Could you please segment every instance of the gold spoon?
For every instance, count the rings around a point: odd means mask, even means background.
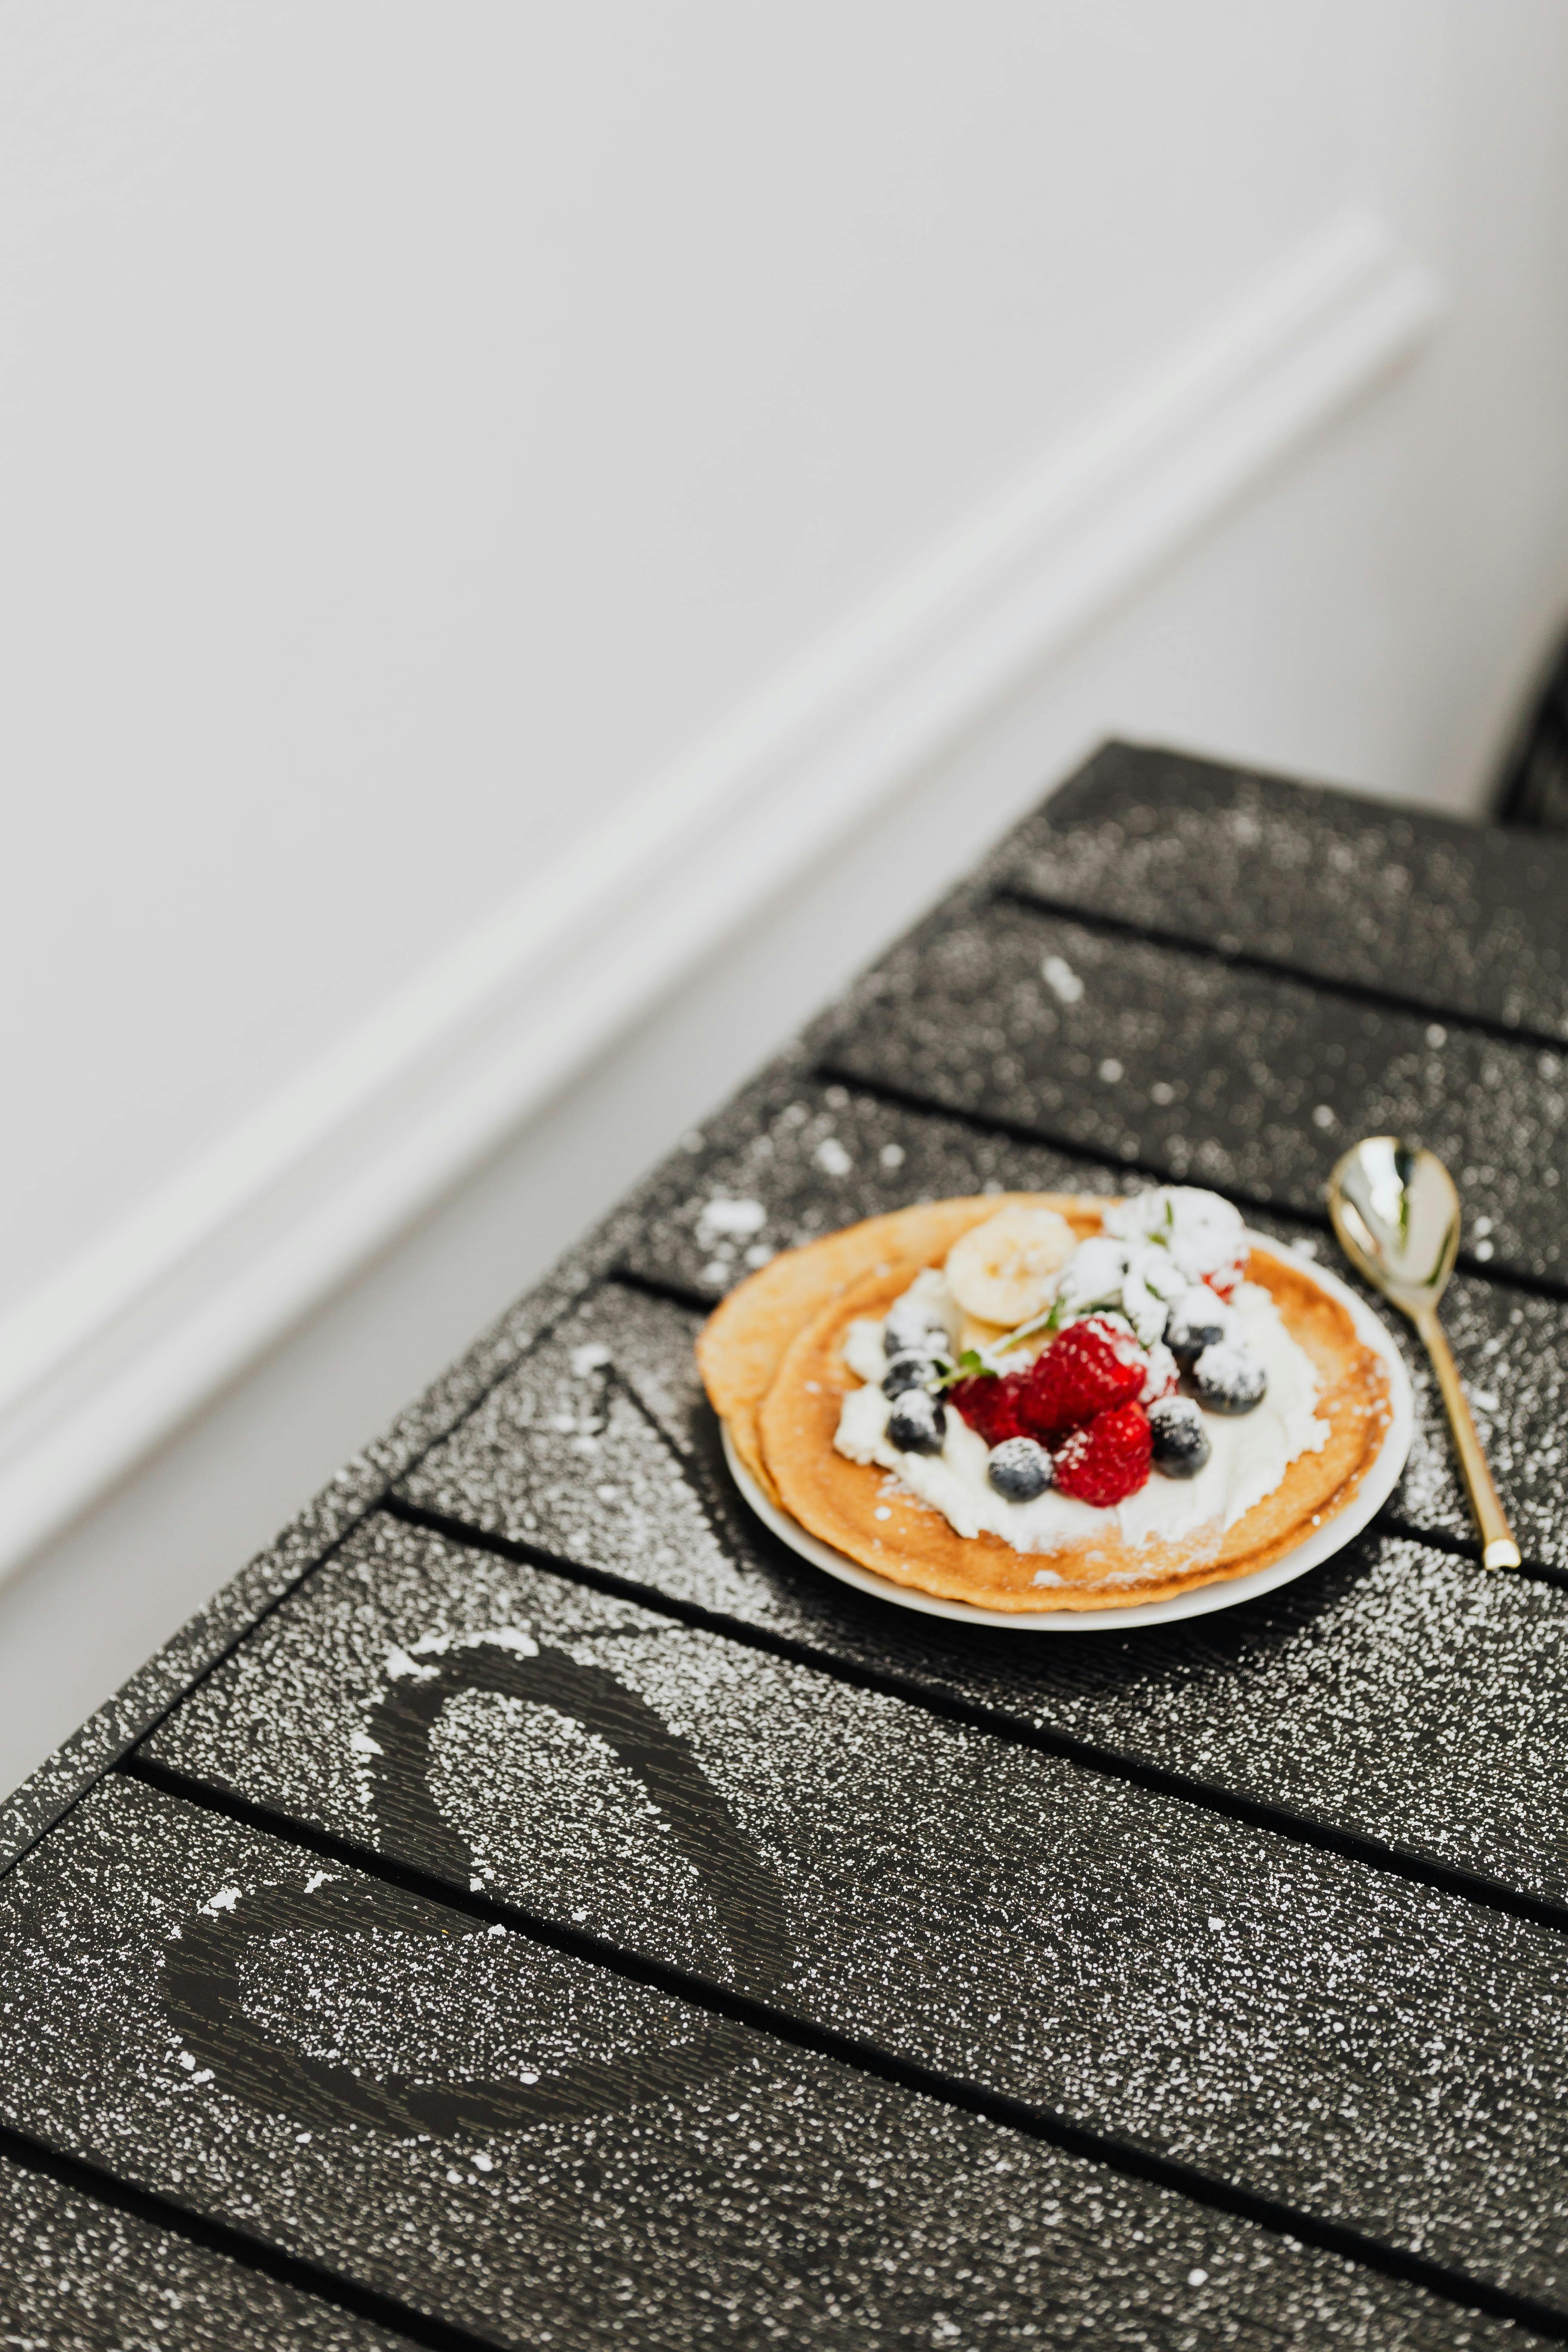
[[[1385,1135],[1363,1139],[1338,1161],[1329,1180],[1328,1200],[1334,1228],[1344,1253],[1365,1279],[1412,1320],[1429,1355],[1444,1402],[1483,1546],[1483,1564],[1489,1569],[1519,1568],[1521,1559],[1493,1483],[1436,1308],[1454,1265],[1461,1228],[1461,1208],[1455,1185],[1444,1163],[1426,1148]]]

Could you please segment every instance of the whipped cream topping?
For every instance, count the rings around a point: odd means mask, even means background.
[[[1122,1241],[1131,1247],[1158,1245],[1192,1283],[1220,1276],[1245,1260],[1243,1219],[1233,1205],[1215,1193],[1193,1187],[1161,1187],[1108,1205],[1103,1214],[1104,1234]]]
[[[1243,1222],[1235,1208],[1218,1196],[1194,1188],[1173,1187],[1140,1194],[1106,1207],[1103,1232],[1082,1242],[1062,1270],[1056,1295],[1062,1307],[1078,1316],[1100,1308],[1123,1313],[1142,1344],[1149,1348],[1163,1337],[1169,1311],[1195,1284],[1212,1284],[1218,1294],[1228,1297],[1246,1259]]]
[[[889,1361],[882,1322],[860,1319],[849,1325],[843,1349],[847,1367],[863,1385],[846,1393],[834,1444],[850,1460],[880,1466],[968,1538],[988,1530],[1023,1552],[1048,1553],[1100,1535],[1138,1549],[1153,1540],[1178,1541],[1208,1527],[1223,1532],[1279,1486],[1292,1461],[1326,1444],[1331,1432],[1314,1411],[1320,1385],[1312,1361],[1289,1334],[1269,1293],[1256,1284],[1236,1281],[1225,1316],[1227,1341],[1255,1358],[1268,1375],[1264,1401],[1245,1415],[1201,1413],[1211,1453],[1204,1468],[1189,1480],[1152,1474],[1140,1490],[1111,1508],[1100,1508],[1051,1490],[1023,1503],[997,1495],[988,1479],[989,1446],[950,1404],[940,1454],[900,1453],[887,1435],[893,1406],[879,1386]],[[1163,1375],[1165,1351],[1159,1339],[1173,1303],[1187,1297],[1203,1274],[1233,1278],[1245,1255],[1240,1218],[1229,1204],[1206,1194],[1169,1191],[1140,1196],[1106,1213],[1121,1230],[1082,1242],[1062,1269],[1056,1299],[1060,1320],[1106,1307],[1125,1315],[1136,1332],[1143,1299],[1143,1344]],[[923,1270],[889,1316],[896,1333],[917,1325],[956,1339],[963,1321],[939,1268]],[[994,1357],[1006,1370],[1028,1361],[1030,1350],[1005,1354],[999,1346]],[[1062,1580],[1044,1567],[1033,1580],[1045,1585]]]

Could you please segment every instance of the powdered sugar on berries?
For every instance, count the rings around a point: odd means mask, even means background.
[[[1112,1531],[1126,1544],[1179,1540],[1203,1528],[1226,1528],[1279,1484],[1292,1459],[1326,1444],[1330,1430],[1314,1413],[1318,1382],[1310,1360],[1287,1331],[1267,1290],[1235,1278],[1246,1254],[1239,1217],[1228,1203],[1177,1192],[1168,1215],[1160,1204],[1173,1195],[1148,1194],[1124,1206],[1132,1225],[1175,1234],[1177,1244],[1116,1233],[1085,1241],[1064,1266],[1050,1325],[1023,1326],[1024,1347],[999,1340],[984,1357],[999,1377],[974,1376],[974,1359],[949,1391],[942,1450],[925,1456],[900,1451],[888,1434],[891,1406],[879,1386],[888,1366],[887,1326],[868,1320],[850,1326],[844,1358],[861,1386],[846,1395],[835,1444],[850,1459],[879,1465],[967,1538],[987,1529],[1023,1551],[1048,1552]],[[1179,1391],[1176,1354],[1155,1334],[1140,1344],[1126,1311],[1128,1276],[1136,1267],[1162,1328],[1181,1301],[1191,1323],[1204,1294],[1226,1341],[1265,1376],[1264,1401],[1247,1412],[1203,1412],[1209,1457],[1194,1476],[1150,1474],[1147,1405]],[[992,1448],[1022,1434],[1047,1444],[1058,1467],[1055,1486],[1026,1501],[996,1493],[987,1475]],[[917,1324],[929,1334],[960,1326],[939,1269],[925,1269],[887,1318],[894,1337]],[[1114,1423],[1095,1446],[1085,1433],[1097,1415]],[[1221,1307],[1211,1276],[1232,1289],[1232,1304]],[[1105,1384],[1065,1375],[1093,1366]]]
[[[1018,1411],[1025,1433],[1048,1439],[1110,1409],[1135,1402],[1147,1374],[1147,1360],[1130,1335],[1098,1316],[1070,1325],[1041,1353],[1029,1375]]]
[[[1224,1297],[1229,1297],[1241,1281],[1247,1255],[1243,1220],[1234,1205],[1211,1192],[1193,1187],[1164,1187],[1109,1205],[1104,1215],[1105,1231],[1133,1246],[1141,1244],[1162,1252],[1189,1283],[1206,1282]]]
[[[1099,1413],[1087,1425],[1070,1432],[1055,1454],[1056,1483],[1060,1492],[1082,1502],[1106,1508],[1118,1506],[1141,1489],[1150,1475],[1152,1436],[1148,1416],[1137,1403],[1131,1402]]]

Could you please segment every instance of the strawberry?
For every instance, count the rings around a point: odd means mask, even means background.
[[[1141,1405],[1130,1402],[1099,1412],[1088,1425],[1075,1430],[1061,1443],[1055,1454],[1056,1486],[1061,1494],[1100,1507],[1110,1507],[1138,1491],[1149,1477],[1152,1441],[1150,1419]]]
[[[947,1401],[968,1424],[976,1430],[991,1447],[1026,1433],[1017,1413],[1027,1382],[1027,1374],[1020,1372],[1001,1376],[984,1374],[960,1380],[948,1391]]]
[[[1030,1371],[1021,1413],[1026,1433],[1043,1439],[1089,1421],[1100,1412],[1138,1399],[1148,1371],[1147,1360],[1129,1335],[1101,1318],[1092,1318],[1068,1326],[1042,1353]]]

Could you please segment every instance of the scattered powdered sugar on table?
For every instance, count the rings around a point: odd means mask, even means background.
[[[250,2098],[224,2069],[183,2070],[161,2003],[165,1927],[188,1899],[189,1871],[228,1874],[261,1922],[292,1870],[273,1842],[208,1814],[174,1834],[165,1799],[114,1781],[93,1792],[59,1833],[70,1867],[40,1888],[32,1859],[20,1871],[30,1910],[26,1972],[10,1965],[15,1887],[0,1902],[12,2009],[0,2030],[10,2104],[73,2142],[85,2137],[156,2192],[195,2200],[263,2238],[489,2335],[542,2347],[580,2333],[582,2278],[625,2279],[668,2352],[712,2330],[737,2343],[774,2335],[779,2315],[825,2345],[930,2339],[933,2310],[987,2313],[985,2341],[1099,2342],[1135,2293],[1141,2325],[1175,2344],[1222,2321],[1227,2333],[1409,2352],[1412,2290],[1032,2139],[741,2028],[715,2053],[708,2018],[517,1934],[500,1935],[353,1874],[325,1900],[347,1932],[261,1934],[240,1957],[243,2009],[260,2037],[371,2086],[390,2077],[437,2090],[493,2073],[545,2092],[578,2067],[597,2079],[643,2053],[664,2067],[665,2092],[595,2114],[543,2114],[528,2129],[453,2133],[298,2118]],[[1489,2325],[1437,2305],[1447,2344],[1503,2345]],[[1163,2007],[1171,2068],[1188,2042],[1167,1981]],[[1012,2049],[1016,2029],[992,2000],[987,2031]],[[1037,1910],[1043,1881],[1007,1899],[1007,1912]],[[1182,2014],[1200,1988],[1181,1977]],[[18,2000],[36,2032],[17,2033]],[[889,1977],[910,1979],[908,1952]],[[102,1973],[106,1933],[117,1965]]]
[[[1044,958],[1041,969],[1044,979],[1060,1002],[1069,1005],[1079,1003],[1084,993],[1084,982],[1065,958],[1056,953]]]

